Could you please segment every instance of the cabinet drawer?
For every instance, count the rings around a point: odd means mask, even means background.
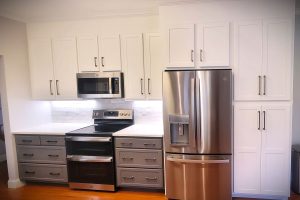
[[[20,162],[27,162],[44,163],[48,163],[65,164],[66,162],[66,152],[65,147],[53,147],[47,146],[49,147],[41,146],[17,146],[17,150],[18,160]]]
[[[60,182],[67,182],[68,179],[67,174],[67,170],[66,165],[61,165],[31,164],[27,164],[21,163],[23,164],[19,164],[20,179],[25,180],[30,180],[34,181],[35,180],[39,181]]]
[[[162,139],[160,138],[124,138],[119,137],[115,138],[115,143],[116,147],[127,148],[135,148],[152,149],[161,149],[162,147]]]
[[[65,146],[65,137],[63,136],[40,136],[41,138],[41,145],[57,146]]]
[[[145,187],[150,188],[148,187],[155,188],[163,188],[163,175],[162,170],[156,169],[139,169],[121,168],[117,168],[117,182],[118,186],[128,186]]]
[[[129,149],[117,148],[116,151],[116,160],[117,166],[122,167],[133,167],[152,168],[162,168],[162,150],[149,150],[133,149]]]
[[[19,145],[40,145],[40,137],[38,136],[21,135],[20,135],[16,135],[15,137],[16,141],[16,144]]]

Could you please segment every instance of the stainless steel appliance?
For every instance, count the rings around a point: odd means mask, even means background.
[[[300,145],[293,145],[292,148],[292,154],[291,175],[291,187],[294,193],[300,194]]]
[[[77,85],[78,97],[83,98],[123,98],[124,96],[123,73],[121,72],[98,72],[96,73],[77,73]]]
[[[231,70],[187,70],[183,71],[164,71],[163,76],[164,141],[166,156],[165,155],[166,175],[166,196],[171,199],[192,200],[227,200],[232,199],[231,180],[232,146],[232,74]]]
[[[116,178],[114,152],[114,141],[112,137],[113,132],[116,132],[133,124],[134,120],[132,110],[93,110],[94,125],[90,126],[73,131],[66,134],[67,167],[68,171],[68,180],[70,188],[79,189],[114,191],[116,190]]]

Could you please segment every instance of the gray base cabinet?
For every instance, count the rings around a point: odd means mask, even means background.
[[[163,153],[162,138],[151,138],[119,137],[115,137],[115,153],[117,169],[117,185],[120,187],[137,187],[159,189],[164,189],[163,157]]]
[[[66,183],[68,180],[67,174],[66,159],[66,153],[64,136],[40,135],[16,135],[17,152],[19,167],[19,171],[20,179],[24,181],[32,181],[49,182]]]

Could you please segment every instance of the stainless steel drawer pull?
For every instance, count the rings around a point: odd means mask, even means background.
[[[130,143],[122,142],[121,145],[130,146],[134,145],[132,144],[134,143]]]
[[[50,95],[53,95],[52,82],[52,80],[49,80],[50,88]]]
[[[23,139],[22,142],[27,143],[31,143],[32,141],[33,140],[29,140]]]
[[[143,91],[143,79],[141,77],[140,81],[141,87],[141,92],[140,90],[142,96],[144,94]]]
[[[25,171],[25,174],[35,174],[35,171]]]
[[[34,154],[30,154],[24,153],[23,156],[32,157],[34,156]]]
[[[145,177],[146,180],[151,181],[157,181],[158,179],[158,177],[151,178],[149,177]]]
[[[104,57],[101,57],[101,62],[103,68],[104,66]]]
[[[56,85],[57,95],[60,95],[59,88],[59,80],[56,80]]]
[[[56,158],[60,156],[58,155],[50,155],[52,154],[48,155],[48,157],[55,157]]]
[[[55,141],[53,140],[54,141],[49,140],[45,142],[50,143],[57,143],[59,141]]]
[[[144,146],[156,146],[156,144],[150,143],[144,143]]]
[[[96,68],[97,66],[97,57],[94,57],[94,62]]]
[[[132,180],[136,178],[134,176],[126,177],[124,176],[121,178],[125,179],[129,179]]]
[[[54,176],[59,176],[60,174],[61,173],[56,173],[50,172],[49,175]]]
[[[130,157],[123,157],[122,160],[134,160],[134,158]]]
[[[145,158],[145,161],[156,161],[158,159],[154,158]]]

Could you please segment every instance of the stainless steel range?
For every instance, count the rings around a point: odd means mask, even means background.
[[[115,170],[114,147],[114,141],[112,137],[113,133],[134,124],[133,110],[94,110],[93,113],[94,125],[79,129],[66,134],[66,140],[67,162],[69,187],[75,189],[85,189],[96,190],[115,191],[116,189],[116,175]]]

